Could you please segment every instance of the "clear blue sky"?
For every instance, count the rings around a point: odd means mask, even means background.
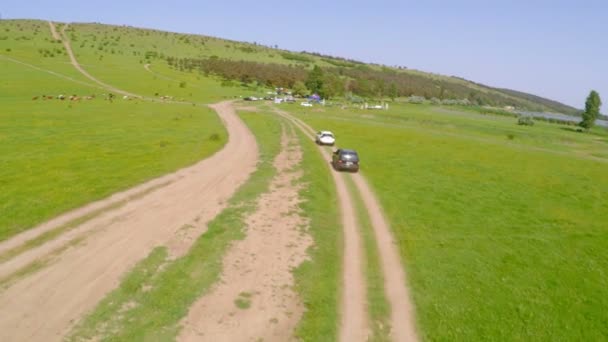
[[[401,65],[413,69],[462,77],[492,86],[510,88],[554,99],[581,109],[591,88],[597,90],[604,99],[603,113],[608,106],[608,0],[543,0],[483,1],[475,0],[453,1],[328,0],[288,1],[230,1],[182,0],[164,1],[146,0],[123,1],[107,0],[98,2],[66,0],[43,1],[3,0],[0,4],[1,18],[22,18],[47,19],[65,22],[95,22],[153,28],[178,32],[202,34],[236,40],[260,43],[297,51],[311,51],[390,65]]]

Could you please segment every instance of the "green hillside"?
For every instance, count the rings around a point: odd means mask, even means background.
[[[227,86],[254,85],[292,87],[298,81],[303,81],[308,71],[316,64],[325,72],[328,96],[342,96],[350,94],[368,99],[393,98],[403,98],[411,96],[423,96],[428,99],[462,101],[476,105],[499,107],[509,106],[527,110],[558,112],[568,114],[576,114],[578,110],[555,101],[516,91],[494,88],[458,78],[405,69],[364,63],[345,58],[306,52],[292,52],[264,46],[221,39],[201,35],[183,34],[131,27],[96,24],[70,24],[66,31],[78,59],[92,74],[103,74],[102,82],[119,83],[132,92],[139,92],[148,96],[167,93],[186,99],[197,99],[200,92],[213,92],[214,81]],[[0,50],[2,54],[26,61],[38,60],[42,56],[43,66],[55,67],[76,78],[83,78],[66,63],[58,62],[58,56],[64,56],[63,47],[49,36],[47,23],[40,21],[4,20],[0,25]],[[180,75],[180,80],[185,77],[185,84],[178,82],[167,84],[170,78],[162,75],[170,67],[190,75]],[[148,63],[156,74],[143,68]],[[214,75],[218,77],[210,79],[204,75]],[[229,68],[230,74],[221,71]],[[285,72],[288,67],[294,72]],[[225,68],[218,67],[221,62]]]

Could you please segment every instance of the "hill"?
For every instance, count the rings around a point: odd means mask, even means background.
[[[304,82],[313,66],[318,65],[323,71],[325,97],[338,97],[352,95],[366,99],[399,98],[422,95],[425,99],[456,101],[478,105],[501,107],[508,106],[526,110],[556,112],[573,115],[578,113],[577,109],[549,99],[513,90],[495,88],[456,77],[433,74],[404,68],[365,63],[350,59],[309,52],[294,52],[276,48],[200,35],[174,33],[150,29],[89,23],[77,23],[66,27],[74,49],[80,59],[97,65],[102,64],[115,70],[124,68],[128,65],[141,65],[152,64],[198,75],[219,79],[224,87],[292,87],[299,82]],[[0,35],[0,48],[15,43],[22,48],[36,47],[39,56],[51,60],[58,54],[63,54],[61,45],[53,45],[52,37],[45,37],[43,42],[35,38],[44,22],[32,20],[3,20]],[[16,55],[26,56],[25,50],[5,47],[1,52],[7,56]]]

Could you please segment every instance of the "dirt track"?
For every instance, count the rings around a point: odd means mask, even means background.
[[[281,151],[273,161],[277,172],[268,191],[257,199],[257,210],[246,219],[246,236],[243,240],[235,241],[224,257],[221,279],[212,290],[194,303],[191,307],[189,313],[182,323],[183,328],[178,341],[258,341],[287,341],[293,339],[293,332],[303,312],[304,307],[294,290],[295,283],[291,270],[306,259],[306,250],[312,243],[312,239],[301,227],[306,225],[306,221],[300,216],[299,201],[299,192],[302,186],[296,184],[302,173],[298,167],[303,157],[293,128],[284,128]],[[244,303],[250,303],[250,307],[245,309],[236,307],[235,300],[240,299]]]
[[[104,212],[62,236],[0,264],[0,278],[13,275],[34,262],[49,259],[51,264],[30,275],[19,278],[0,294],[0,341],[45,341],[61,339],[73,324],[119,284],[120,277],[155,247],[161,245],[169,247],[172,255],[178,256],[186,252],[197,235],[204,233],[207,223],[223,209],[225,202],[253,171],[257,160],[257,147],[254,137],[236,115],[229,102],[214,106],[226,126],[231,138],[223,150],[194,166],[160,178],[64,215],[0,244],[0,253],[20,245],[30,239],[70,220],[104,208]],[[286,217],[293,210],[288,199],[298,192],[288,186],[296,173],[288,172],[290,158],[284,156],[287,165],[276,181],[279,186],[260,200],[260,210],[249,217],[247,238],[227,255],[223,278],[239,285],[230,287],[220,282],[213,291],[196,302],[184,322],[185,329],[180,337],[186,340],[198,340],[202,335],[216,339],[231,337],[241,340],[262,337],[271,340],[288,340],[302,310],[300,302],[287,285],[291,284],[289,268],[301,261],[306,243],[288,230],[269,234],[268,227]],[[364,259],[360,234],[351,198],[341,173],[332,172],[340,202],[345,240],[343,284],[340,332],[340,341],[366,341],[369,335],[369,328],[365,279],[362,268]],[[366,207],[375,232],[385,284],[385,293],[391,305],[391,338],[396,341],[416,341],[412,307],[407,290],[405,276],[393,238],[378,202],[364,178],[358,173],[353,178]],[[251,259],[251,252],[267,239],[296,242],[297,247],[281,257],[287,257],[266,277],[252,277],[276,257],[271,251],[259,249],[257,257]],[[110,91],[131,96],[137,96],[101,82],[82,69],[76,60],[66,36],[62,31],[64,44],[73,66],[90,79]],[[234,312],[234,294],[251,291],[253,302],[263,304],[245,312]],[[309,135],[313,133],[312,128],[285,112],[279,113]],[[289,306],[291,315],[276,317],[276,306]],[[247,269],[231,268],[237,259]],[[53,37],[59,37],[53,24],[49,22]],[[287,205],[282,212],[273,200]],[[327,160],[331,159],[328,150],[321,149]],[[114,204],[123,203],[119,208],[110,208]],[[183,230],[187,224],[196,228]],[[294,218],[293,225],[297,226],[299,221]],[[258,282],[267,286],[259,289]]]
[[[395,242],[378,200],[365,179],[361,174],[353,174],[353,179],[364,203],[374,231],[384,278],[384,291],[391,308],[390,322],[391,328],[391,339],[395,341],[418,341],[414,320],[414,311],[407,288],[406,277]],[[365,280],[356,268],[362,265],[362,255],[360,238],[355,223],[343,221],[345,238],[344,268],[342,310],[342,320],[340,328],[340,341],[362,341],[366,339],[363,334],[368,332],[365,326],[359,326],[353,323],[361,324],[366,321],[360,315],[367,316],[366,312],[362,310],[360,301],[366,301],[366,297],[360,298],[364,293]],[[338,194],[341,202],[343,215],[349,210],[350,202],[349,195],[342,194],[340,189],[344,187],[342,177],[332,171],[338,190]],[[309,126],[289,113],[277,110],[279,114],[294,122],[299,128],[313,139],[315,131]],[[320,148],[326,159],[331,160],[329,153],[324,149]],[[347,224],[353,224],[352,228],[347,228]],[[349,214],[354,215],[354,211]],[[344,216],[343,220],[348,220]]]
[[[46,258],[55,249],[70,243],[71,239],[84,238],[84,242],[68,248],[50,265],[29,276],[21,279],[0,294],[0,341],[40,341],[59,340],[69,329],[72,323],[95,306],[100,299],[119,284],[120,277],[145,256],[156,246],[167,245],[175,256],[187,250],[195,237],[204,232],[207,222],[223,209],[225,202],[248,177],[255,168],[258,156],[255,138],[234,112],[229,103],[223,103],[214,107],[226,125],[230,138],[225,147],[210,158],[170,176],[163,177],[173,182],[129,202],[125,206],[107,212],[83,224],[67,236],[63,236],[0,265],[0,273],[7,274],[17,271],[19,267],[41,258]],[[190,235],[184,236],[180,229],[188,224],[197,228],[188,230]]]

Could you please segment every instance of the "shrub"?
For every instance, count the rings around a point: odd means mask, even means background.
[[[528,116],[520,116],[518,119],[518,125],[531,126],[535,125],[534,124],[534,121],[532,117]]]

